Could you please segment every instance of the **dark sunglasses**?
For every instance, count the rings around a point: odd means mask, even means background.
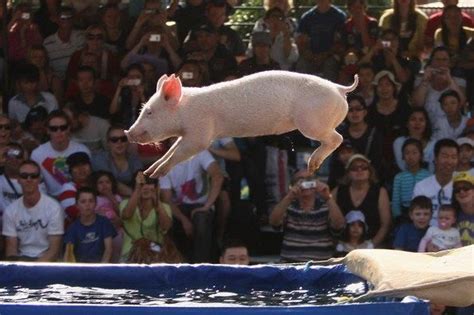
[[[7,150],[5,153],[5,157],[10,158],[15,158],[17,159],[22,157],[23,156],[23,152],[22,151],[18,149],[12,149],[14,148]]]
[[[37,179],[41,176],[40,175],[39,173],[29,173],[23,172],[25,173],[20,173],[19,176],[21,179]]]
[[[8,124],[0,124],[0,130],[4,129],[5,130],[10,130],[11,128],[12,127]]]
[[[122,136],[118,137],[109,137],[109,141],[113,143],[116,143],[120,141],[120,142],[124,142],[124,143],[128,141],[128,140],[127,136]]]
[[[48,126],[48,128],[51,132],[55,132],[62,131],[62,132],[66,131],[69,127],[66,123],[65,125],[52,126]]]
[[[456,194],[461,192],[462,191],[468,191],[474,188],[473,187],[472,185],[467,185],[465,186],[458,186],[453,189],[453,192]]]
[[[350,107],[348,111],[351,112],[359,112],[365,110],[365,108],[363,107]]]
[[[350,171],[366,171],[370,168],[367,166],[361,165],[359,166],[354,166],[349,168]]]
[[[103,35],[101,34],[87,34],[87,36],[86,36],[88,40],[101,40],[103,39]]]

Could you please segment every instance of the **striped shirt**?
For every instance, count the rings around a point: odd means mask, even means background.
[[[284,227],[284,233],[281,254],[282,261],[295,262],[303,262],[311,260],[321,260],[330,258],[333,256],[335,248],[335,242],[331,235],[328,220],[329,212],[327,204],[318,199],[315,201],[315,207],[309,211],[305,211],[300,208],[297,201],[293,202],[287,209]]]
[[[392,202],[392,217],[399,217],[402,213],[402,208],[408,208],[412,199],[413,193],[414,188],[416,183],[430,176],[431,174],[428,170],[424,169],[420,169],[415,174],[411,172],[407,171],[400,172],[395,176],[393,185]]]
[[[64,80],[69,61],[74,52],[80,49],[84,46],[85,40],[84,33],[81,31],[73,30],[71,34],[70,38],[68,42],[64,42],[58,37],[58,33],[55,33],[49,36],[44,40],[43,45],[48,52],[49,60],[50,65],[61,80]]]

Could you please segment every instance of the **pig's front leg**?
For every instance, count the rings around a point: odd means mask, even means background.
[[[157,178],[166,175],[170,171],[172,167],[179,163],[188,159],[194,155],[208,148],[205,145],[201,146],[198,142],[187,139],[182,138],[181,142],[175,146],[173,144],[174,149],[172,153],[168,155],[168,159],[164,159],[164,157],[157,161],[146,170],[146,174],[151,174],[150,177]]]

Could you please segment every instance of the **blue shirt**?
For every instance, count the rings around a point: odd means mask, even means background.
[[[401,249],[405,251],[416,252],[418,251],[418,247],[421,240],[426,232],[428,227],[424,229],[417,229],[413,223],[406,223],[401,225],[398,231],[395,236],[394,242],[393,243],[393,247],[397,249]]]
[[[328,12],[322,13],[314,7],[302,15],[302,16],[296,32],[307,35],[310,39],[311,52],[315,53],[320,53],[329,51],[332,47],[336,37],[341,36],[346,18],[346,14],[341,10],[335,6],[332,5]]]
[[[74,246],[74,254],[77,262],[101,262],[102,257],[105,249],[104,240],[109,237],[115,237],[117,234],[114,228],[109,220],[103,216],[97,215],[94,223],[88,226],[83,225],[78,218],[68,229],[65,234],[64,241],[65,244],[72,243]]]

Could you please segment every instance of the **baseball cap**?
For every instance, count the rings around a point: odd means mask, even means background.
[[[72,154],[65,160],[70,170],[76,166],[78,165],[89,164],[91,163],[90,160],[89,156],[84,152],[77,152]]]
[[[453,177],[453,183],[460,182],[462,181],[470,183],[474,185],[474,176],[472,176],[469,172],[465,171],[464,172],[460,172]]]
[[[363,223],[365,224],[367,230],[367,225],[365,219],[365,215],[359,210],[351,210],[351,211],[347,213],[345,217],[346,223],[347,225],[358,221]]]
[[[27,129],[35,122],[42,121],[46,121],[48,114],[47,110],[42,106],[36,106],[29,110],[29,111],[26,116],[24,123],[25,128]]]
[[[459,137],[461,138],[457,138],[456,141],[460,148],[463,145],[471,145],[469,146],[474,147],[474,140],[471,139],[467,137]]]
[[[370,164],[371,161],[368,158],[361,154],[355,154],[351,156],[348,161],[345,168],[348,169],[355,160],[362,160]]]

